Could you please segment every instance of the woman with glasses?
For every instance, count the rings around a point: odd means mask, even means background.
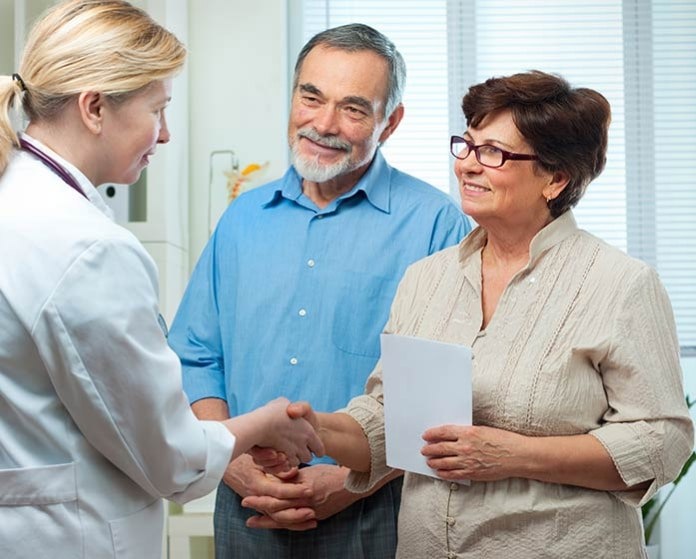
[[[675,325],[668,297],[654,270],[577,227],[572,209],[605,166],[610,109],[607,99],[592,89],[574,88],[560,77],[536,71],[488,80],[472,87],[462,101],[468,129],[450,141],[464,211],[480,225],[458,245],[413,264],[400,284],[385,331],[470,346],[473,353],[473,426],[437,425],[425,432],[422,453],[440,479],[406,473],[399,522],[398,557],[540,558],[645,557],[639,506],[677,476],[693,445],[693,426],[685,405]],[[366,491],[390,471],[385,460],[382,380],[379,364],[367,383],[366,394],[353,400],[343,414],[316,414],[328,453],[354,470],[347,482],[354,491]],[[306,406],[293,406],[291,414],[314,416]]]

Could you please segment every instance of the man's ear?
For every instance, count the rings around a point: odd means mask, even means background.
[[[379,143],[382,144],[391,136],[398,126],[402,119],[404,115],[404,108],[402,104],[399,104],[390,115],[387,120],[387,125],[380,135]]]
[[[105,98],[103,94],[93,91],[84,91],[79,94],[78,99],[78,109],[83,123],[90,132],[96,135],[100,133],[102,128],[104,113],[104,104]]]

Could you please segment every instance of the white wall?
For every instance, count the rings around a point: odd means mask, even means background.
[[[287,9],[285,0],[207,0],[189,2],[190,148],[190,181],[189,214],[190,232],[189,259],[193,268],[208,237],[208,205],[209,157],[212,150],[231,149],[237,153],[242,167],[252,162],[271,162],[265,178],[269,180],[283,174],[288,164],[286,131],[288,114],[287,29]],[[221,157],[215,161],[215,181],[226,180],[222,174],[226,159]]]

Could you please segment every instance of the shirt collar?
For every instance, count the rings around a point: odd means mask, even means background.
[[[390,213],[391,172],[393,171],[378,148],[370,165],[358,182],[351,190],[339,196],[335,203],[353,196],[360,191],[364,192],[367,199],[375,208],[385,213]],[[295,168],[291,165],[275,189],[270,191],[262,203],[264,207],[276,202],[281,197],[294,201],[298,200],[302,195],[302,180]]]
[[[546,251],[558,244],[578,231],[578,227],[573,214],[569,209],[560,216],[547,225],[535,235],[531,242],[529,251],[530,257],[527,267],[533,266]],[[486,230],[479,226],[466,237],[461,243],[459,249],[459,258],[460,262],[465,262],[467,258],[476,252],[482,249],[486,242],[487,236]]]
[[[36,139],[24,133],[21,136],[24,140],[30,143],[63,167],[67,171],[72,175],[89,201],[93,205],[110,219],[114,220],[113,210],[109,207],[91,182],[78,168]]]

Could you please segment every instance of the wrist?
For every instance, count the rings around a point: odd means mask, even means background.
[[[548,461],[539,459],[539,451],[538,446],[539,438],[522,435],[518,433],[511,433],[512,439],[509,448],[509,459],[506,477],[511,478],[513,477],[540,480],[543,471],[548,469],[549,465]]]

